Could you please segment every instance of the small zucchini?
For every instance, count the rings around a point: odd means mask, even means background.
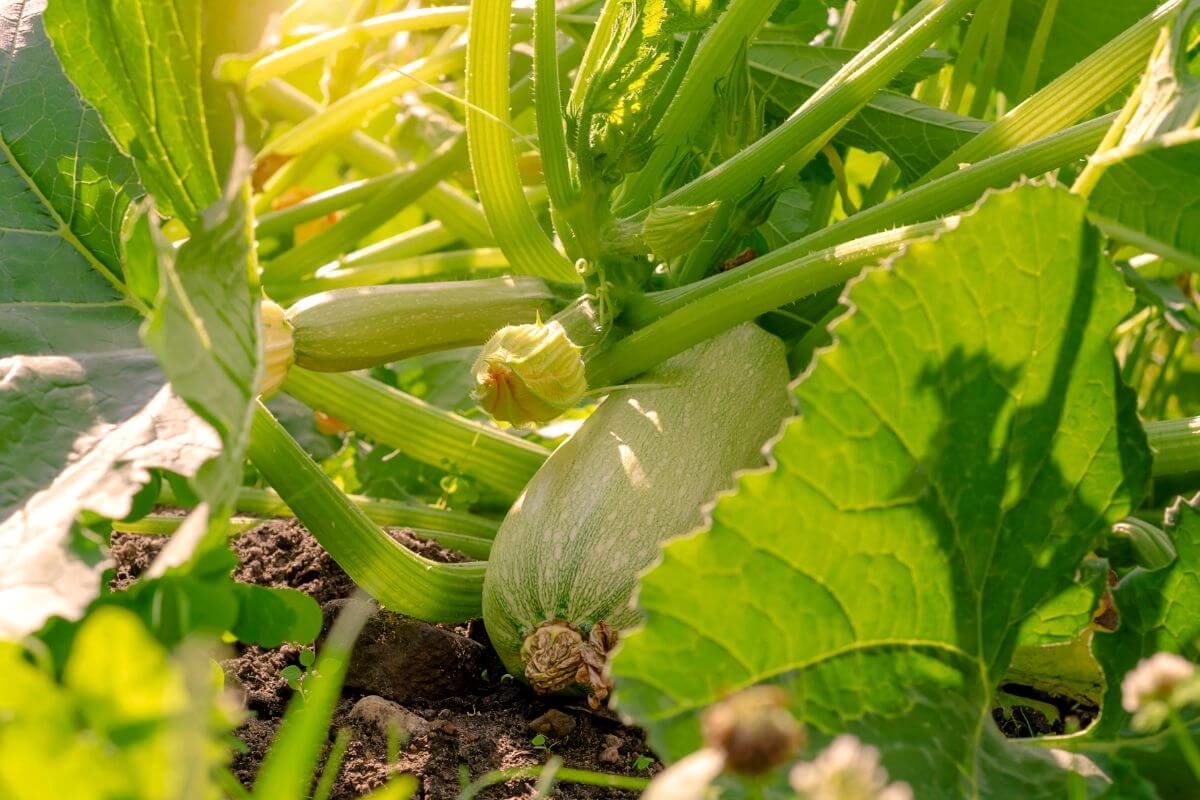
[[[381,365],[413,355],[481,344],[500,328],[508,325],[533,322],[540,317],[549,317],[564,304],[544,281],[526,275],[481,280],[388,285],[335,289],[304,298],[288,308],[287,319],[293,330],[296,365],[315,371],[341,372]]]
[[[780,340],[747,323],[669,360],[643,377],[644,383],[612,392],[571,439],[558,448],[533,477],[503,522],[495,539],[484,584],[484,620],[493,645],[512,674],[525,677],[537,690],[547,692],[582,687],[596,704],[608,694],[603,664],[618,632],[638,622],[639,616],[630,599],[639,574],[657,557],[659,543],[692,530],[702,523],[702,507],[732,483],[734,472],[761,463],[763,446],[790,411],[786,355]]]

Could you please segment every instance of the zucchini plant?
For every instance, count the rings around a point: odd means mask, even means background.
[[[0,654],[67,713],[87,690],[78,666],[103,634],[143,644],[172,687],[182,680],[173,648],[197,634],[268,646],[316,639],[321,618],[311,597],[236,583],[230,540],[260,516],[296,516],[358,585],[386,608],[431,623],[482,619],[504,667],[533,690],[610,703],[641,726],[664,761],[702,754],[703,778],[729,797],[819,793],[822,770],[849,752],[922,797],[1179,797],[1200,792],[1199,713],[1186,693],[1147,715],[1118,691],[1144,657],[1200,658],[1193,494],[1200,489],[1197,274],[1200,269],[1200,0],[474,0],[470,4],[355,2],[334,9],[214,0],[30,0],[0,4],[0,591]],[[257,793],[303,794],[350,648],[343,629],[324,662],[334,677],[263,772]],[[144,579],[124,593],[108,589],[108,536],[115,531],[171,536]],[[1068,700],[1088,712],[1020,739],[1001,729],[1024,697],[1044,718]],[[449,564],[422,556],[388,534],[396,526],[469,557]],[[209,796],[225,796],[226,759],[202,762]],[[750,753],[738,727],[743,710],[750,729],[788,732]],[[148,757],[119,736],[104,740],[130,759]],[[0,710],[38,723],[10,693]],[[102,728],[108,717],[89,706],[77,717]],[[209,704],[212,686],[178,691]],[[114,778],[121,796],[153,796]]]

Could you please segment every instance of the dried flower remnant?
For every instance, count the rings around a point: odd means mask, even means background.
[[[877,748],[862,743],[853,735],[841,735],[835,739],[811,762],[800,763],[793,768],[789,777],[792,787],[803,800],[912,800],[913,795],[909,786],[904,782],[889,783],[889,776],[880,763],[880,755]]]
[[[787,693],[775,686],[758,686],[733,695],[709,709],[702,721],[704,737],[708,746],[719,750],[725,754],[727,769],[732,772],[749,775],[760,775],[788,760],[803,744],[803,732],[787,708]]]

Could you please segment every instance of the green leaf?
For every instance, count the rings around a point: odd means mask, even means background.
[[[912,244],[896,259],[852,282],[842,301],[854,310],[831,328],[836,344],[821,354],[795,391],[803,415],[789,422],[773,447],[773,467],[742,476],[736,493],[718,499],[708,531],[667,544],[661,564],[643,577],[639,596],[646,626],[628,636],[613,663],[619,707],[647,729],[656,752],[675,760],[700,745],[698,718],[706,706],[737,689],[763,683],[779,685],[817,744],[846,731],[879,748],[891,777],[909,782],[916,797],[1064,797],[1067,775],[1049,755],[1007,743],[991,723],[992,697],[1030,614],[1074,583],[1077,568],[1105,529],[1139,502],[1151,461],[1130,393],[1118,384],[1108,337],[1133,304],[1117,272],[1101,261],[1080,199],[1059,188],[1027,185],[991,196],[953,232]]]
[[[277,647],[284,642],[310,642],[315,640],[321,629],[322,619],[320,607],[311,596],[296,590],[235,583],[234,588],[239,604],[239,615],[231,632],[241,641],[269,648]]]
[[[841,143],[869,151],[882,151],[891,157],[910,179],[923,174],[988,126],[986,122],[963,116],[928,105],[896,91],[886,90],[877,94],[834,138]],[[788,115],[810,98],[843,64],[837,55],[840,51],[829,52],[827,48],[759,44],[750,49],[751,67],[767,100]]]
[[[217,431],[223,443],[221,457],[206,465],[194,482],[200,499],[217,511],[219,541],[224,545],[224,520],[232,510],[235,495],[242,478],[241,466],[248,440],[260,368],[260,341],[257,297],[257,265],[250,216],[248,190],[243,181],[235,178],[226,198],[203,213],[190,238],[175,252],[168,243],[159,249],[159,297],[143,331],[144,342],[154,351],[175,391],[187,400],[189,406]],[[160,559],[182,562],[188,548],[177,534]]]
[[[43,1],[7,2],[0,17],[0,275],[0,479],[0,635],[16,636],[36,630],[53,613],[74,618],[96,593],[105,562],[79,534],[75,519],[84,508],[110,518],[123,518],[152,467],[190,476],[220,450],[219,436],[168,388],[158,364],[137,338],[144,302],[126,291],[120,261],[120,228],[132,198],[141,193],[130,165],[108,138],[96,114],[84,105],[61,71],[42,26]]]
[[[220,198],[220,186],[209,146],[202,95],[200,63],[201,4],[199,0],[53,0],[46,14],[46,27],[68,76],[100,114],[119,146],[134,159],[143,182],[166,212],[180,217],[190,229],[202,211]]]
[[[1155,9],[1161,0],[1059,0],[1034,87],[1040,89]],[[1030,50],[1048,0],[1013,0],[1003,58],[997,80],[997,87],[1011,96],[1017,95]]]
[[[1186,130],[1102,154],[1095,162],[1105,166],[1104,173],[1089,196],[1089,216],[1110,237],[1135,245],[1195,270],[1200,270],[1200,131]]]

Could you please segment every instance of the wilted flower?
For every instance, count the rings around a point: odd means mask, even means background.
[[[790,773],[790,784],[803,800],[912,800],[912,791],[906,783],[900,782],[889,784],[889,776],[880,763],[880,754],[877,748],[863,744],[853,735],[842,735],[834,739],[813,761],[796,765]]]
[[[1172,710],[1200,701],[1200,683],[1195,664],[1178,655],[1163,652],[1141,660],[1135,668],[1127,674],[1122,682],[1122,704],[1125,710],[1134,715],[1132,723],[1137,730],[1148,731],[1159,728]]]
[[[587,382],[580,348],[572,342],[562,324],[554,320],[544,324],[539,322],[505,327],[498,331],[482,349],[473,367],[476,396],[482,407],[496,419],[518,425],[546,422],[578,403],[587,391]]]

